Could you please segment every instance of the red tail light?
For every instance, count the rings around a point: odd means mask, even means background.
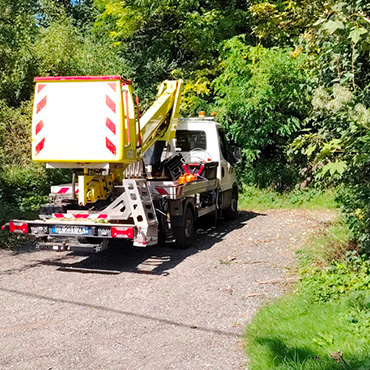
[[[29,224],[25,223],[9,222],[9,231],[13,233],[14,232],[18,233],[20,232],[25,234],[28,233],[28,225]]]
[[[111,237],[114,238],[126,238],[133,239],[134,237],[134,228],[120,228],[112,227],[111,230]]]

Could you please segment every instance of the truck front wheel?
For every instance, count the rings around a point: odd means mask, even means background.
[[[176,226],[172,228],[173,235],[175,239],[174,248],[183,249],[187,248],[191,246],[193,242],[195,234],[195,222],[194,215],[190,207],[188,206],[185,211],[183,221],[183,225],[179,226]]]
[[[238,191],[236,187],[234,187],[232,192],[232,196],[231,203],[227,208],[223,210],[223,215],[225,219],[230,220],[234,219],[237,217],[238,211]]]

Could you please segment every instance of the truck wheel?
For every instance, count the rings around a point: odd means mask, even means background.
[[[234,187],[232,194],[231,204],[225,209],[223,211],[223,215],[225,219],[230,220],[234,219],[237,217],[238,211],[238,191],[236,187]]]
[[[173,235],[176,241],[172,247],[179,249],[183,249],[187,248],[191,246],[193,242],[195,233],[195,222],[194,215],[190,207],[187,207],[185,211],[183,222],[182,226],[173,227],[172,229]]]

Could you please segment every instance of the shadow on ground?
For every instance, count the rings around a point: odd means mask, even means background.
[[[264,215],[256,213],[243,211],[239,213],[238,218],[232,221],[219,220],[216,227],[214,225],[214,219],[211,217],[205,217],[197,222],[197,232],[193,247],[183,250],[174,248],[167,244],[163,244],[153,247],[137,248],[126,242],[119,245],[115,245],[107,250],[99,253],[86,255],[84,259],[78,258],[77,263],[75,256],[71,253],[66,256],[64,253],[58,258],[42,260],[36,262],[30,266],[24,266],[24,268],[32,268],[38,265],[49,265],[57,267],[62,271],[70,271],[86,273],[119,274],[123,272],[130,272],[157,275],[168,275],[169,271],[188,257],[199,252],[209,249],[215,244],[222,240],[226,235],[232,231],[243,227],[246,222],[253,218]],[[29,252],[35,250],[31,248]]]

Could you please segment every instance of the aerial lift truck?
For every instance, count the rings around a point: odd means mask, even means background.
[[[14,220],[5,225],[12,233],[29,234],[37,237],[39,247],[57,250],[90,250],[97,251],[107,248],[109,241],[113,239],[133,240],[134,246],[143,247],[157,244],[162,234],[164,240],[179,248],[190,247],[194,237],[195,220],[199,217],[212,213],[230,218],[236,217],[238,193],[233,165],[240,159],[240,148],[229,148],[221,126],[211,118],[178,119],[182,87],[182,81],[165,81],[160,85],[156,99],[151,107],[141,116],[139,109],[138,98],[134,98],[131,82],[118,76],[41,77],[35,78],[35,92],[32,129],[32,160],[45,164],[48,169],[72,169],[72,183],[52,186],[48,203],[42,206],[38,220]]]

